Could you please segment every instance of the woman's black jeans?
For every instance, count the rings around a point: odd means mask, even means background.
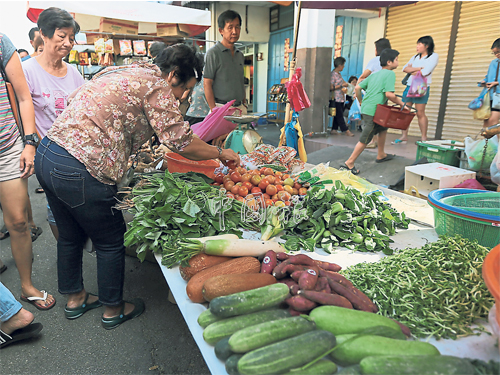
[[[98,296],[101,303],[111,306],[119,305],[123,299],[125,252],[123,241],[125,230],[125,223],[121,212],[112,208],[117,202],[115,198],[117,190],[116,186],[103,184],[90,175],[83,164],[54,142],[45,137],[37,149],[35,164],[36,175],[45,192],[56,221],[59,232],[57,248],[58,289],[61,294],[73,294],[83,290],[82,261],[84,243],[89,236],[92,241],[97,255]]]

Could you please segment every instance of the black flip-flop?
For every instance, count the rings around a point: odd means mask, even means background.
[[[41,187],[39,187],[35,189],[35,193],[40,194],[44,193],[44,189]]]
[[[5,225],[5,223],[1,229],[0,228],[0,233],[4,235],[0,237],[0,241],[1,240],[8,238],[10,235],[10,234]]]
[[[4,264],[0,269],[0,274],[1,274],[6,271],[8,267]]]
[[[31,230],[31,237],[33,243],[43,232],[43,231],[41,227],[32,227]]]
[[[4,332],[0,329],[0,349],[2,349],[10,344],[37,336],[39,332],[43,329],[43,325],[40,323],[33,323],[25,327],[17,330],[16,330],[9,335]]]
[[[396,156],[393,154],[387,154],[386,157],[385,157],[381,159],[376,159],[376,163],[380,163],[391,160]]]
[[[340,170],[347,170],[351,172],[352,174],[357,175],[360,173],[360,170],[356,169],[356,168],[354,165],[353,168],[349,168],[346,164],[340,166]]]

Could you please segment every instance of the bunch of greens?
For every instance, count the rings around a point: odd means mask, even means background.
[[[405,249],[391,256],[385,257],[376,263],[363,263],[355,265],[341,272],[345,276],[359,289],[363,291],[379,308],[379,314],[396,319],[410,328],[414,336],[421,338],[433,335],[436,339],[445,338],[456,338],[473,334],[485,330],[482,326],[471,328],[470,326],[476,318],[486,318],[494,301],[481,276],[483,262],[489,250],[471,240],[455,237],[441,237],[437,242],[427,244],[421,248]]]
[[[336,246],[341,246],[360,251],[380,251],[391,255],[393,251],[388,244],[394,241],[388,236],[394,235],[397,228],[407,229],[410,219],[406,218],[404,212],[400,214],[389,204],[384,202],[379,198],[381,193],[363,194],[358,190],[349,186],[345,186],[342,182],[337,180],[333,189],[329,191],[318,186],[314,186],[308,190],[304,203],[307,208],[307,213],[300,222],[291,221],[285,228],[288,234],[281,237],[286,240],[285,247],[290,251],[295,251],[303,248],[313,252],[315,247],[322,247],[328,254]]]
[[[147,249],[160,253],[171,252],[178,240],[228,233],[232,233],[241,236],[241,228],[256,230],[255,224],[244,222],[241,214],[242,202],[228,198],[215,187],[208,184],[213,181],[204,175],[191,172],[185,174],[164,172],[165,174],[144,175],[143,180],[139,181],[129,193],[133,202],[130,211],[134,216],[125,235],[125,246],[138,245],[137,252],[138,257],[141,261],[145,259]]]

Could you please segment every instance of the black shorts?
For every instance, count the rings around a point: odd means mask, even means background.
[[[362,118],[362,124],[363,130],[361,135],[359,141],[365,145],[370,143],[373,138],[373,136],[387,130],[387,128],[377,124],[373,122],[374,116],[367,115],[365,114],[361,114]]]

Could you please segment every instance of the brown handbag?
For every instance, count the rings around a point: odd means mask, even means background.
[[[8,81],[7,76],[5,70],[3,66],[3,60],[4,59],[0,58],[0,70],[6,86],[6,89],[13,114],[15,120],[19,130],[21,137],[24,137],[24,130],[21,117],[19,108],[19,104],[12,84]]]

